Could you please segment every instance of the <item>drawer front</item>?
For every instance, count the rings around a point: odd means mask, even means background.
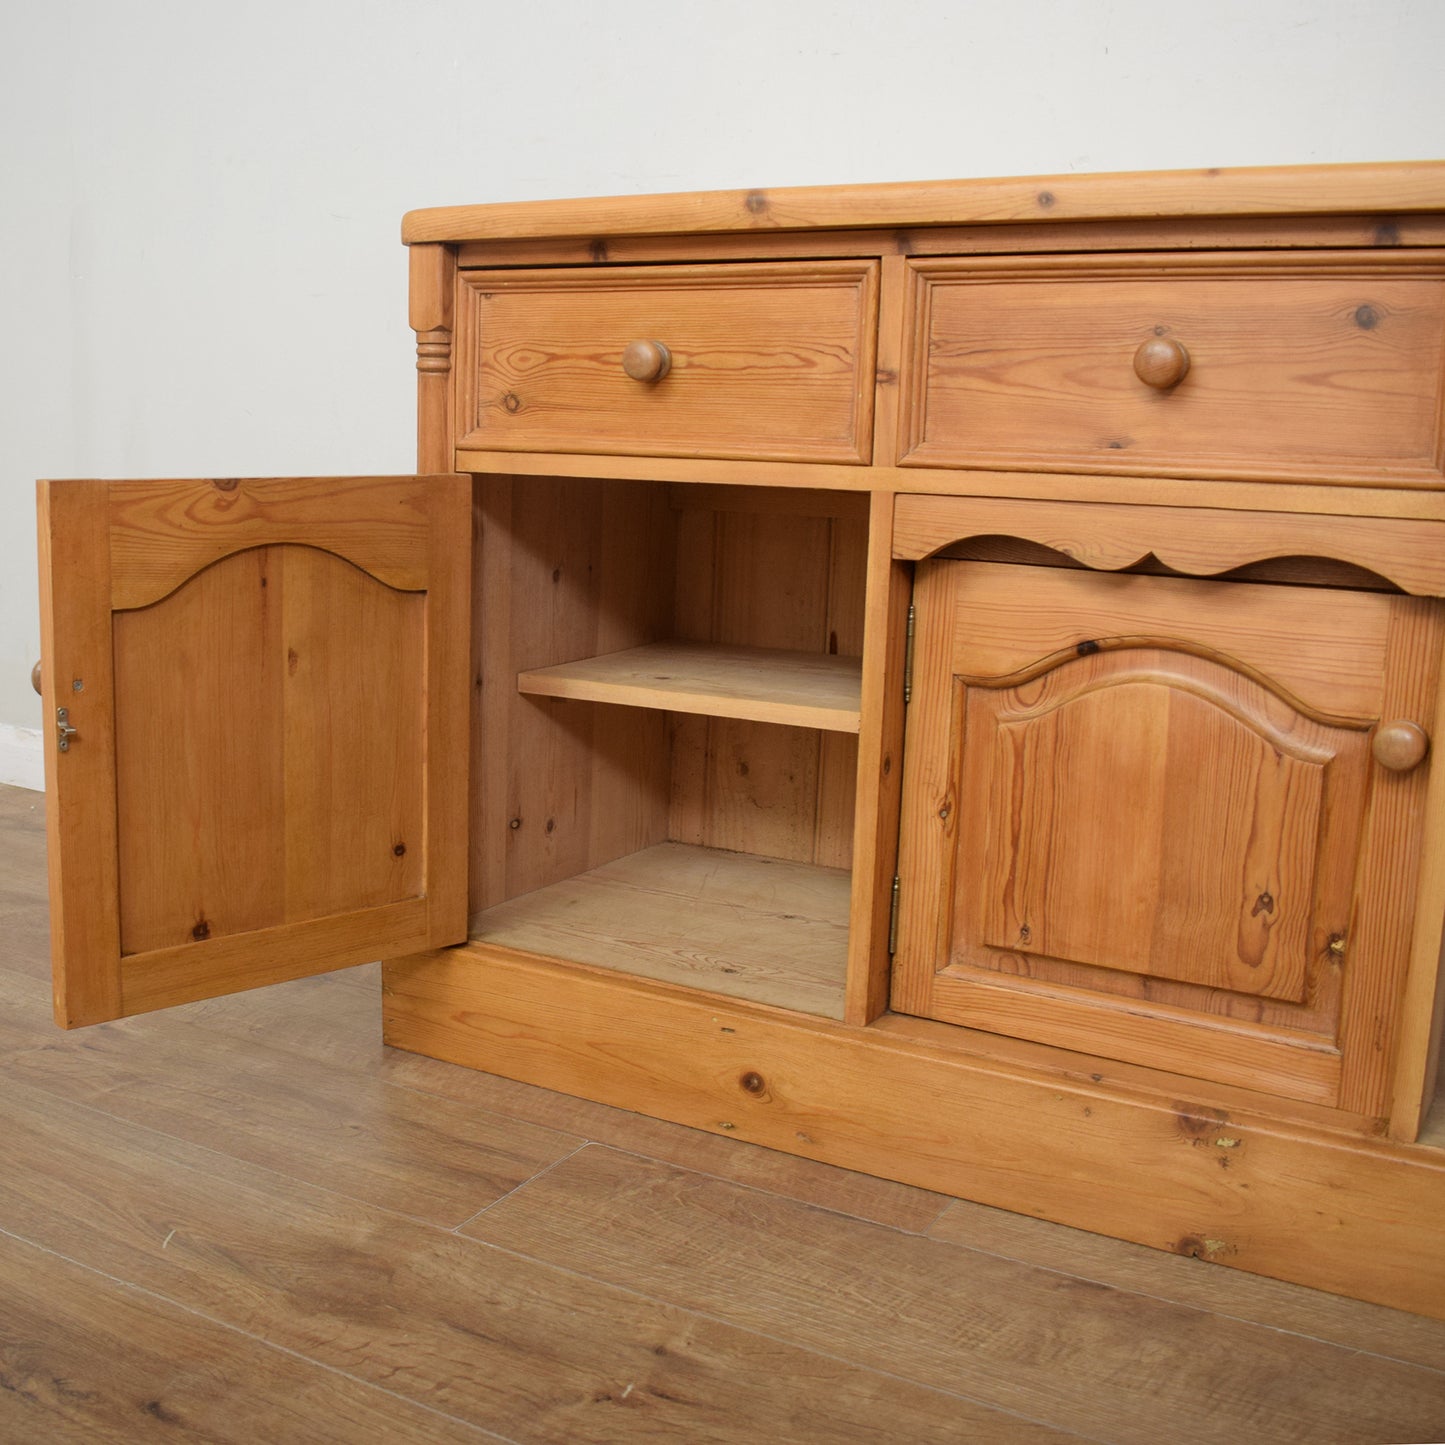
[[[1442,482],[1442,378],[1445,374],[1445,256],[1429,255],[1177,256],[1089,261],[921,262],[913,265],[912,316],[901,460],[904,464],[1439,486]]]
[[[877,263],[850,261],[759,266],[737,265],[463,273],[459,319],[459,448],[753,458],[856,464],[870,459],[877,287]]]

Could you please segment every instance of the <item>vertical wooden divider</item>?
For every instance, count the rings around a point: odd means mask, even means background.
[[[901,793],[904,708],[901,687],[906,647],[906,619],[912,584],[912,567],[893,561],[894,492],[878,490],[871,493],[866,574],[863,667],[848,958],[844,1012],[845,1022],[865,1026],[888,1008],[890,976],[889,938],[893,879],[896,867]],[[908,276],[905,257],[889,255],[881,261],[873,465],[891,468],[897,455]]]
[[[418,385],[418,471],[422,474],[453,471],[453,359],[452,348],[456,267],[454,247],[424,243],[409,247],[409,326],[416,332]]]
[[[1442,921],[1445,917],[1445,846],[1427,830],[1422,850],[1409,959],[1401,993],[1397,1023],[1398,1037],[1388,1105],[1388,1131],[1391,1138],[1412,1143],[1418,1136],[1432,1102],[1438,1075],[1445,982],[1445,948],[1442,944]],[[1439,757],[1440,730],[1445,724],[1445,666],[1441,666],[1435,691],[1433,720],[1418,718],[1435,739],[1425,765],[1429,770],[1422,815],[1426,821],[1445,817],[1445,762]]]

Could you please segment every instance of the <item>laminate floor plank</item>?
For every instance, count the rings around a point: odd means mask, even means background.
[[[51,1023],[42,798],[0,787],[0,1405],[0,1439],[22,1441],[286,1440],[291,1418],[332,1417],[296,1428],[296,1440],[737,1441],[1008,1441],[1369,1442],[1445,1439],[1445,1325],[1006,1214],[389,1049],[381,1044],[376,964],[67,1035]]]
[[[482,1110],[774,1191],[799,1200],[909,1231],[924,1231],[950,1202],[946,1196],[706,1133],[383,1046],[379,1035],[379,996],[363,997],[357,989],[339,989],[337,973],[173,1009],[174,1016],[236,1038],[297,1052],[337,1069],[365,1071],[372,1077],[477,1110]]]
[[[972,1437],[1008,1445],[1078,1438],[952,1395],[759,1335],[564,1269],[540,1263],[210,1152],[16,1082],[0,1093],[0,1221],[11,1234],[238,1330],[458,1419],[522,1442],[632,1441],[705,1442],[949,1442]]]
[[[396,1087],[362,1071],[338,1072],[289,1051],[264,1047],[168,1018],[131,1020],[85,1029],[0,1056],[0,1080],[29,1084],[52,1095],[383,1207],[450,1228],[580,1146],[580,1138]],[[8,979],[0,975],[0,1012],[9,1010],[12,993]]]
[[[44,844],[44,816],[43,795],[16,788],[0,787],[0,958],[11,968],[47,982],[49,978],[49,959],[47,885]]]
[[[480,1445],[503,1437],[446,1417],[333,1369],[314,1364],[0,1232],[0,1440],[51,1445],[152,1440],[229,1445],[355,1445],[359,1442],[406,1441],[421,1445]]]
[[[659,1299],[944,1389],[1124,1445],[1232,1445],[1279,1441],[1392,1442],[1445,1439],[1445,1374],[933,1240],[903,1234],[675,1168],[648,1164],[596,1146],[586,1148],[473,1220],[463,1232],[534,1257],[629,1285]]]
[[[927,1232],[930,1238],[1006,1257],[1071,1276],[1135,1292],[1445,1372],[1445,1323],[1408,1313],[1210,1264],[1206,1261],[1082,1231],[956,1199]]]

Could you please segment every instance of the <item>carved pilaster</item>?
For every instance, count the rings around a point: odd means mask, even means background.
[[[452,247],[438,244],[415,244],[410,247],[409,323],[417,335],[418,406],[418,469],[422,472],[440,472],[453,470],[452,387],[452,340],[455,255]]]

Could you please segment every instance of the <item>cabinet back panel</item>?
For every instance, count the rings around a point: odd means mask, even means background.
[[[861,655],[867,522],[850,496],[838,498],[839,517],[819,512],[826,494],[773,492],[754,497],[754,489],[735,489],[732,505],[716,507],[719,488],[700,489],[693,507],[689,488],[675,487],[672,500],[679,508],[676,614],[676,636],[694,641]],[[856,738],[739,720],[676,716],[673,720],[671,835],[677,841],[835,867],[850,866],[857,765]],[[756,498],[758,510],[736,509]]]

